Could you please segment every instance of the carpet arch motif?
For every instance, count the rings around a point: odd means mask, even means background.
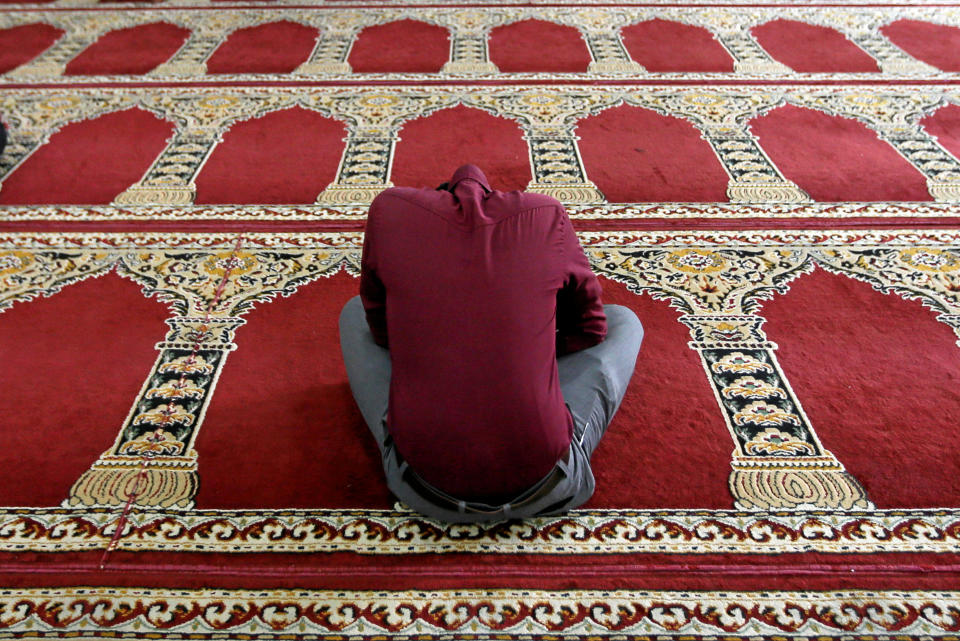
[[[141,180],[116,198],[117,204],[188,204],[194,201],[194,178],[229,123],[297,105],[347,123],[349,133],[336,181],[318,195],[318,204],[368,203],[381,190],[391,185],[388,172],[401,123],[459,103],[489,111],[494,115],[518,120],[525,131],[535,181],[527,187],[571,204],[603,202],[603,197],[586,175],[574,132],[577,119],[623,102],[689,120],[702,132],[730,178],[726,193],[732,202],[803,202],[810,198],[782,175],[747,128],[747,121],[785,102],[861,121],[887,141],[924,177],[932,200],[947,202],[959,201],[960,162],[917,122],[945,104],[958,104],[953,91],[901,90],[865,96],[861,90],[812,91],[801,86],[788,91],[741,90],[737,93],[663,89],[651,91],[604,87],[590,90],[556,88],[551,90],[479,89],[453,92],[437,91],[314,92],[307,98],[293,91],[211,90],[163,94],[120,91],[81,93],[69,100],[51,99],[45,90],[25,92],[1,105],[7,117],[28,131],[49,132],[69,122],[87,119],[97,114],[135,105],[179,124],[175,136]],[[9,174],[47,139],[43,135],[16,142],[3,168]],[[555,164],[558,152],[565,158],[561,168]]]
[[[955,638],[960,631],[960,459],[952,445],[960,418],[960,155],[957,136],[960,6],[886,0],[854,5],[797,0],[610,3],[551,0],[303,2],[252,3],[49,0],[0,7],[0,118],[11,135],[0,159],[0,294],[0,638],[251,639],[518,639],[820,639]],[[642,353],[623,403],[593,457],[597,491],[582,508],[552,517],[477,525],[448,524],[421,517],[393,499],[382,481],[378,452],[352,399],[337,341],[337,315],[356,290],[368,203],[387,187],[417,181],[431,187],[448,178],[446,164],[479,160],[492,183],[552,195],[565,205],[607,301],[634,309],[647,329]],[[155,123],[150,137],[103,127],[126,114]],[[90,162],[90,152],[106,139],[116,150]],[[526,30],[530,43],[504,43],[502,35]],[[147,148],[138,164],[119,153]],[[910,190],[888,190],[908,174]],[[824,175],[843,188],[823,191]],[[666,190],[649,188],[658,171]]]
[[[626,283],[632,290],[667,299],[680,311],[714,390],[735,445],[730,487],[739,508],[772,510],[797,508],[872,509],[862,487],[820,443],[775,356],[776,347],[763,333],[758,303],[775,292],[785,292],[791,279],[812,269],[814,264],[870,282],[877,288],[921,300],[941,313],[939,318],[958,331],[960,258],[955,247],[896,247],[897,235],[885,239],[895,247],[859,249],[857,235],[846,237],[853,248],[783,247],[777,249],[723,248],[725,238],[702,235],[700,247],[684,245],[674,249],[637,247],[628,234],[591,235],[583,240],[596,271]],[[259,249],[263,238],[221,237],[219,248],[177,249],[161,251],[101,250],[86,260],[57,253],[11,251],[4,255],[8,273],[32,285],[11,293],[6,303],[48,293],[77,278],[77,270],[88,275],[114,267],[143,286],[146,292],[172,304],[171,332],[157,347],[162,351],[112,449],[73,487],[69,505],[123,505],[128,484],[147,466],[151,490],[138,498],[144,505],[191,507],[196,484],[195,452],[190,448],[228,352],[236,348],[232,335],[254,304],[293,293],[299,285],[342,269],[358,273],[358,236],[332,234],[323,238],[324,248],[301,247],[283,252]],[[201,235],[184,243],[205,242]],[[149,464],[138,457],[150,453]]]

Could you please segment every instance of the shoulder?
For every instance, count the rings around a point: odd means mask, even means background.
[[[452,195],[448,191],[426,188],[400,187],[391,187],[379,193],[375,198],[371,206],[377,205],[396,204],[399,202],[407,202],[413,204],[422,204],[426,205],[452,198]]]
[[[564,211],[563,205],[553,197],[543,194],[531,192],[510,192],[519,194],[520,196],[523,209],[548,209],[554,211]]]
[[[565,215],[565,210],[563,205],[553,197],[537,193],[520,191],[502,192],[495,192],[491,197],[498,199],[501,206],[512,211],[519,213],[535,210],[542,210],[544,214],[550,216]]]
[[[388,217],[392,214],[410,215],[410,213],[419,210],[427,210],[434,211],[452,202],[452,195],[447,191],[425,188],[399,187],[392,187],[383,191],[375,197],[371,204],[369,212],[369,217]]]

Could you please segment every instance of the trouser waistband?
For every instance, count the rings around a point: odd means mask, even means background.
[[[571,449],[568,445],[567,449],[560,457],[557,463],[548,474],[529,488],[518,494],[515,499],[500,505],[491,505],[475,501],[469,501],[458,499],[434,487],[425,481],[407,465],[403,475],[408,485],[423,498],[442,508],[468,514],[495,514],[521,508],[540,500],[551,492],[568,476],[567,471],[571,455]]]

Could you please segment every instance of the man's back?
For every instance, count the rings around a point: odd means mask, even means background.
[[[387,189],[372,204],[367,224],[361,292],[374,340],[389,347],[392,367],[387,425],[398,450],[421,479],[461,499],[506,496],[524,490],[548,473],[570,445],[572,426],[557,379],[556,348],[573,351],[602,341],[606,327],[597,284],[561,205],[551,198],[535,194],[491,192],[481,171],[469,165],[455,173],[450,190]]]

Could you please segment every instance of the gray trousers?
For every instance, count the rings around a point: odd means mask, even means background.
[[[607,338],[596,346],[558,358],[559,381],[564,398],[574,420],[574,433],[569,459],[557,462],[563,477],[550,492],[532,502],[524,500],[537,493],[545,479],[506,504],[494,505],[463,501],[433,489],[459,509],[441,505],[422,495],[405,480],[408,465],[396,450],[385,423],[391,374],[390,352],[374,342],[366,321],[359,295],[348,301],[341,314],[339,322],[341,347],[353,396],[381,452],[387,484],[394,495],[413,510],[442,521],[466,523],[531,517],[560,513],[583,504],[594,493],[595,481],[590,465],[590,458],[618,408],[632,375],[643,336],[642,325],[633,312],[622,306],[604,305],[608,326]]]

